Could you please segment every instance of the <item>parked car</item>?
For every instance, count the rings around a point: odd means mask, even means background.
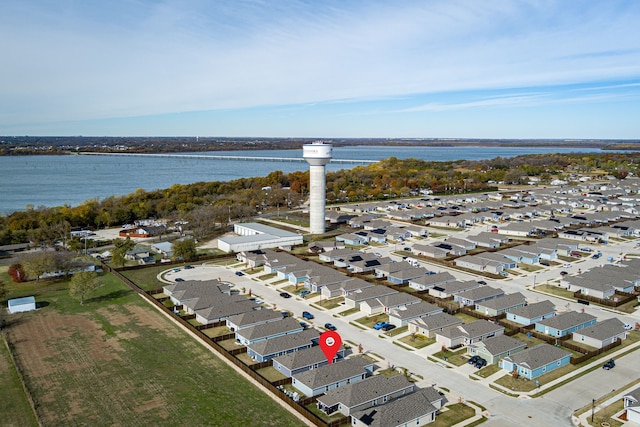
[[[568,272],[566,271],[562,271],[561,270],[560,275],[564,276],[568,274]]]
[[[403,250],[406,251],[411,251],[411,248],[409,247],[404,247]]]
[[[604,371],[605,370],[609,370],[614,368],[615,367],[615,363],[614,359],[610,359],[610,360],[606,362],[603,366]]]
[[[244,273],[240,271],[236,271],[235,274],[235,275],[239,276],[243,276],[244,274]]]
[[[624,327],[624,329],[628,331],[628,330],[632,330],[633,328],[631,324],[625,324]]]
[[[325,323],[324,328],[325,326],[325,329],[333,331],[335,331],[338,329],[331,323]]]
[[[177,282],[184,282],[184,279],[179,277],[178,277],[174,279],[176,283]]]
[[[314,319],[314,315],[307,311],[303,311],[302,313],[302,317],[309,320]]]
[[[603,255],[600,253],[596,253],[592,255],[592,259],[597,259],[601,257]]]
[[[300,326],[304,329],[307,329],[309,325],[305,322],[301,321],[300,323],[299,321]]]
[[[379,330],[388,325],[390,324],[387,322],[378,321],[373,325],[373,329],[378,330]]]
[[[483,358],[479,358],[476,362],[475,364],[475,368],[480,369],[487,365],[487,361]]]
[[[281,292],[279,295],[283,298],[291,298],[291,295],[289,293],[285,292]]]
[[[550,263],[548,261],[541,260],[540,259],[539,264],[545,266],[550,266]]]
[[[468,364],[472,365],[476,365],[475,364],[480,357],[479,355],[474,355],[468,360]]]
[[[396,326],[392,324],[388,324],[382,327],[383,332],[384,331],[389,331],[395,328],[396,328]]]
[[[476,282],[479,284],[482,285],[487,285],[487,282],[483,280],[480,280]]]
[[[304,298],[309,294],[311,293],[311,291],[307,289],[300,291],[298,295]]]
[[[191,265],[186,265],[185,264],[184,269],[192,269],[195,268]]]

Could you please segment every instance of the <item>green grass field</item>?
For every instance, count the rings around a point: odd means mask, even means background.
[[[28,390],[34,401],[39,419],[45,425],[120,425],[125,426],[160,425],[298,426],[302,423],[273,400],[242,377],[224,362],[108,273],[101,277],[104,285],[82,305],[70,298],[64,281],[18,284],[10,284],[11,297],[33,294],[42,308],[33,312],[11,315],[6,337],[13,345],[15,357],[22,370]],[[0,382],[3,386],[0,410],[5,420],[18,420],[7,425],[35,425],[29,406],[5,350],[0,350]]]

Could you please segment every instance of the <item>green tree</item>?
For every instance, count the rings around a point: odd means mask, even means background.
[[[172,256],[174,260],[178,259],[189,260],[195,258],[197,253],[196,247],[195,240],[190,238],[186,238],[181,240],[175,241],[172,245]]]
[[[20,260],[20,264],[22,265],[27,276],[33,279],[34,277],[37,282],[44,273],[56,271],[56,265],[55,252],[49,251],[42,251],[40,252],[35,252],[23,255]]]
[[[83,304],[86,297],[93,291],[101,286],[101,282],[99,281],[97,273],[93,272],[81,272],[73,275],[73,276],[70,282],[69,289],[70,295],[74,298],[79,300],[81,305]]]
[[[135,248],[135,243],[128,237],[125,239],[121,239],[119,238],[114,240],[114,248],[112,251],[112,255],[111,262],[113,265],[123,267],[126,261],[125,256],[127,252]]]

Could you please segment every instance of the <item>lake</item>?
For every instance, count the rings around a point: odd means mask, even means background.
[[[94,156],[56,155],[52,156],[0,156],[0,214],[6,215],[12,212],[25,209],[28,205],[49,207],[67,205],[74,206],[92,198],[102,199],[112,195],[125,195],[139,188],[150,191],[169,187],[174,184],[184,184],[215,181],[229,181],[241,178],[265,176],[274,171],[280,170],[285,173],[309,169],[305,162],[220,160],[187,157],[121,156],[98,155]],[[411,158],[423,159],[428,161],[473,160],[489,159],[497,157],[511,157],[526,154],[567,153],[583,152],[588,153],[603,152],[597,149],[538,147],[455,147],[352,146],[348,147],[333,147],[333,159],[378,160],[394,156],[400,159]],[[221,151],[202,153],[175,153],[179,154],[298,158],[302,158],[302,150],[288,150]],[[333,171],[355,167],[355,164],[328,164],[327,171]]]

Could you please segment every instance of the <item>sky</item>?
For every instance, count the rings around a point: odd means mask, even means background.
[[[479,138],[640,139],[640,0],[419,0],[413,1],[359,0],[1,0],[0,5],[0,135],[173,136],[362,138]]]

